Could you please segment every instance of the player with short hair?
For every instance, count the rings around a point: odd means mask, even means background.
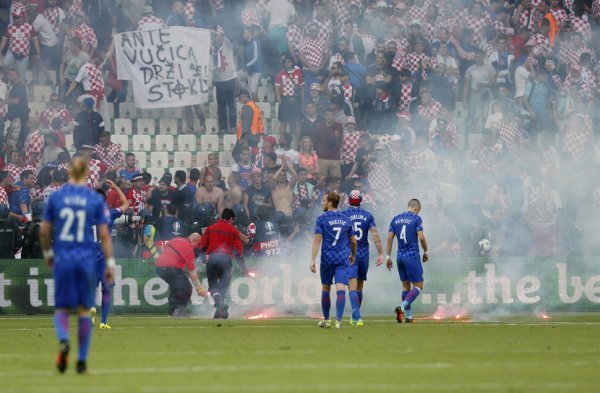
[[[397,266],[403,287],[402,296],[402,304],[395,309],[397,322],[414,323],[412,314],[411,305],[418,296],[423,288],[423,269],[421,261],[424,263],[428,261],[428,249],[427,242],[423,233],[422,220],[418,214],[421,210],[421,203],[416,199],[411,199],[408,203],[407,211],[395,216],[390,223],[387,241],[387,269],[391,271],[393,264],[391,258],[391,254],[394,237],[398,238],[397,262]],[[423,258],[420,257],[419,242],[423,250]]]
[[[356,326],[362,326],[363,322],[361,316],[360,309],[362,302],[364,281],[366,281],[369,264],[369,249],[368,232],[370,231],[376,246],[378,254],[376,265],[379,266],[383,263],[383,250],[380,235],[379,235],[373,215],[369,212],[360,207],[363,198],[360,190],[351,190],[348,200],[349,206],[343,213],[351,220],[356,238],[357,242],[356,261],[350,268],[349,279],[349,295],[352,307],[351,325]]]
[[[98,250],[96,258],[97,268],[97,278],[96,287],[100,282],[102,295],[101,304],[101,322],[99,326],[100,329],[111,329],[111,326],[107,324],[107,320],[111,299],[111,290],[114,284],[107,281],[104,274],[106,263],[105,258],[100,241],[95,233],[96,239],[98,242],[97,246]],[[117,192],[121,206],[117,208],[110,209],[106,208],[105,211],[109,232],[111,231],[115,220],[121,216],[130,207],[126,197],[120,188],[112,180],[106,179],[104,181],[109,188]],[[95,325],[96,307],[90,309],[92,323],[93,327]],[[106,200],[106,190],[103,188],[97,190],[104,200]]]
[[[77,366],[77,373],[85,373],[87,369],[86,362],[91,340],[91,324],[90,309],[94,303],[96,284],[96,258],[97,248],[92,227],[96,226],[106,260],[106,269],[105,274],[107,282],[113,283],[115,261],[113,257],[112,243],[105,213],[105,203],[97,192],[88,189],[86,185],[89,172],[87,163],[80,157],[73,159],[69,172],[71,181],[62,188],[52,193],[47,203],[40,229],[40,244],[44,258],[53,271],[55,286],[55,302],[56,308],[54,322],[60,348],[56,363],[57,370],[63,374],[68,365],[69,343],[69,312],[73,309],[77,309],[79,318],[78,323],[79,350]]]
[[[325,213],[318,217],[315,227],[315,236],[312,249],[312,257],[309,269],[316,274],[316,259],[319,249],[321,250],[320,271],[322,286],[322,293],[321,302],[324,319],[318,323],[320,327],[331,327],[329,315],[331,306],[330,293],[332,283],[335,277],[337,295],[336,306],[336,317],[335,328],[341,328],[345,302],[345,291],[349,281],[348,278],[350,266],[355,263],[357,242],[352,223],[345,214],[337,210],[341,198],[338,192],[333,191],[328,193],[322,200],[322,206]]]

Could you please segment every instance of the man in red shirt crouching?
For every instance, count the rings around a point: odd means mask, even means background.
[[[199,233],[193,233],[187,238],[178,237],[171,240],[165,247],[162,253],[155,262],[155,266],[158,276],[168,283],[170,291],[168,299],[169,303],[169,315],[176,317],[181,317],[185,316],[184,311],[191,297],[193,286],[196,290],[199,296],[205,297],[207,295],[206,291],[201,285],[195,265],[195,255],[194,251],[198,248],[201,237]]]
[[[199,247],[200,251],[206,253],[207,261],[207,276],[209,284],[209,292],[214,300],[215,312],[214,319],[227,319],[229,315],[228,312],[228,305],[223,302],[231,281],[232,271],[232,259],[234,252],[237,254],[236,258],[243,275],[248,275],[248,273],[243,256],[243,246],[239,231],[233,224],[235,215],[232,209],[224,209],[220,220],[206,229],[200,241]]]

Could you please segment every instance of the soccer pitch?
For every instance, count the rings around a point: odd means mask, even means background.
[[[1,393],[24,392],[314,392],[455,392],[596,392],[600,391],[600,315],[594,314],[556,316],[543,320],[526,317],[515,317],[495,322],[483,322],[419,320],[417,324],[397,324],[393,317],[366,318],[364,327],[344,326],[342,330],[317,328],[317,321],[309,318],[244,320],[171,319],[166,317],[117,315],[110,318],[111,330],[94,330],[88,375],[77,376],[74,365],[77,353],[75,319],[71,318],[71,336],[72,348],[69,367],[65,375],[59,375],[54,366],[57,347],[51,316],[0,318],[0,389]]]

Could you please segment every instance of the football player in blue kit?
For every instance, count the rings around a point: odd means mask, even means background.
[[[422,263],[428,262],[428,249],[427,242],[423,233],[422,220],[418,214],[421,210],[421,203],[416,199],[411,199],[408,203],[407,211],[395,216],[390,223],[387,241],[387,258],[386,267],[391,271],[393,265],[391,257],[392,248],[394,237],[398,239],[397,262],[397,267],[403,287],[402,296],[402,304],[395,309],[397,322],[414,323],[411,306],[414,301],[419,295],[423,288],[423,270]],[[422,259],[420,256],[419,243],[423,249],[423,254]]]
[[[351,220],[357,241],[357,248],[355,264],[351,266],[349,276],[349,295],[352,308],[351,325],[356,326],[362,326],[363,322],[361,317],[360,308],[363,298],[363,289],[364,283],[367,279],[367,274],[369,266],[369,249],[368,232],[370,231],[377,249],[378,255],[376,265],[379,266],[383,263],[383,250],[380,236],[376,227],[375,220],[371,213],[360,207],[363,198],[360,190],[351,190],[348,200],[349,206],[343,213]]]
[[[73,310],[77,310],[78,318],[78,337],[79,341],[77,371],[81,374],[86,372],[87,368],[86,362],[91,340],[91,322],[90,309],[94,303],[97,284],[96,273],[96,263],[97,243],[94,237],[94,227],[97,227],[98,234],[106,260],[105,278],[109,284],[113,282],[115,260],[113,256],[112,245],[105,212],[105,203],[97,192],[86,187],[89,170],[86,162],[80,158],[74,158],[69,171],[70,181],[62,188],[54,192],[49,198],[40,227],[40,244],[44,258],[53,271],[55,286],[55,308],[54,323],[60,349],[56,362],[56,366],[59,372],[64,373],[67,367],[70,347],[69,340],[69,313]]]
[[[110,325],[107,324],[107,320],[111,301],[111,289],[115,285],[107,282],[104,274],[106,265],[104,255],[101,244],[96,237],[98,250],[96,259],[97,267],[97,283],[101,283],[101,291],[102,295],[101,302],[101,322],[99,326],[100,329],[111,329]],[[119,187],[112,180],[106,179],[103,181],[113,190],[118,194],[121,206],[117,208],[106,208],[106,217],[108,225],[109,233],[111,232],[115,221],[130,207],[126,197]],[[90,310],[92,321],[92,325],[95,325],[96,308],[93,306]],[[97,189],[98,193],[106,200],[106,194],[104,189]]]
[[[336,317],[335,328],[342,328],[342,320],[345,304],[345,295],[350,267],[355,261],[357,243],[352,224],[346,215],[337,210],[340,200],[340,196],[336,191],[328,193],[323,199],[322,206],[325,213],[318,217],[316,222],[310,270],[316,274],[316,258],[320,248],[321,252],[320,267],[320,274],[322,285],[322,293],[321,302],[324,319],[318,323],[320,327],[331,327],[329,315],[331,306],[330,293],[332,283],[335,279],[337,295],[336,302]]]

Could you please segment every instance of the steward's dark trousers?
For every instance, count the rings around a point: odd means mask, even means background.
[[[184,273],[182,269],[171,267],[156,267],[156,271],[159,277],[166,281],[170,290],[168,299],[170,307],[168,311],[171,315],[176,308],[182,308],[186,306],[190,300],[193,288],[192,285]]]
[[[232,272],[232,262],[230,256],[221,254],[211,254],[208,259],[207,264],[207,275],[209,287],[209,291],[213,297],[215,304],[215,308],[220,308],[224,303],[225,297],[231,282]]]

